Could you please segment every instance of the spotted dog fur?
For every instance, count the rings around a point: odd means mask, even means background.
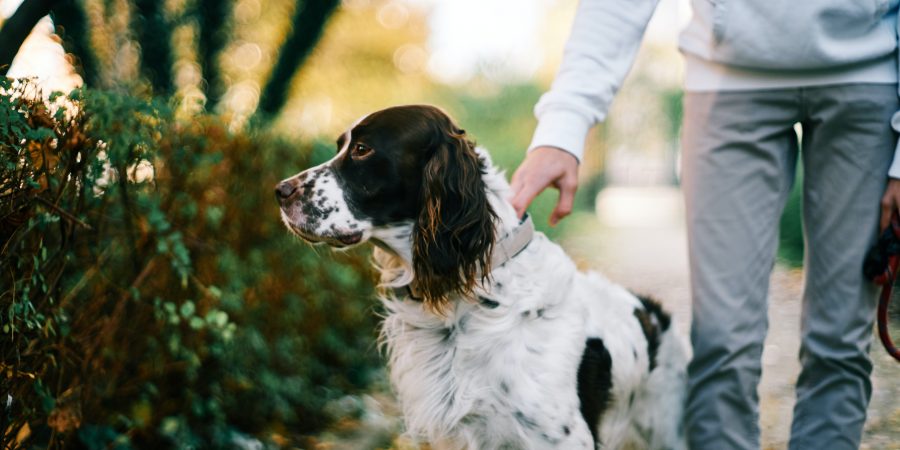
[[[474,147],[444,113],[430,106],[405,106],[379,111],[361,119],[338,139],[338,154],[330,161],[283,181],[275,188],[286,226],[309,242],[344,247],[370,241],[376,245],[374,259],[379,269],[385,312],[380,338],[389,359],[390,378],[402,406],[408,435],[439,449],[615,449],[620,448],[685,449],[681,428],[687,354],[670,318],[657,303],[634,295],[595,272],[581,272],[559,246],[538,232],[524,250],[497,267],[488,267],[486,257],[466,253],[489,252],[497,236],[504,236],[521,222],[507,200],[511,193],[505,177],[493,166],[486,151]],[[423,287],[421,267],[429,264],[434,276],[450,278]],[[404,285],[425,296],[397,294]],[[479,268],[471,274],[459,267]]]

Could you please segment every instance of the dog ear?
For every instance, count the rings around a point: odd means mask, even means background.
[[[436,141],[431,149],[433,153],[424,168],[419,214],[413,234],[413,265],[415,276],[415,286],[426,305],[439,313],[447,303],[451,293],[471,294],[479,277],[485,278],[490,270],[490,256],[495,241],[494,226],[496,216],[489,203],[482,177],[482,162],[474,150],[474,144],[466,138],[464,130],[459,129],[447,117],[439,121]]]

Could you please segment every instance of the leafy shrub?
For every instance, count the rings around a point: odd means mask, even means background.
[[[30,99],[34,89],[26,82],[2,82],[0,100],[0,350],[3,375],[0,381],[0,446],[13,448],[76,447],[99,448],[224,448],[248,434],[283,445],[299,442],[328,423],[323,407],[329,401],[365,387],[381,363],[374,348],[375,322],[367,262],[358,252],[331,257],[296,242],[282,227],[271,191],[276,181],[306,166],[315,146],[295,144],[259,133],[232,132],[217,119],[203,116],[179,121],[167,104],[106,92],[76,91],[67,99],[53,96],[58,108]]]

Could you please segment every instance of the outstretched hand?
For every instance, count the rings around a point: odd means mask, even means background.
[[[577,188],[577,174],[578,162],[575,156],[570,153],[555,147],[541,146],[529,152],[512,177],[511,184],[513,195],[511,202],[520,219],[535,197],[548,187],[552,186],[559,190],[560,194],[557,204],[550,217],[550,224],[555,226],[561,219],[571,213],[573,206],[575,193]]]
[[[900,211],[900,179],[891,178],[888,183],[887,187],[881,201],[881,211],[880,230],[883,231],[887,228],[890,223],[892,215],[895,211]]]

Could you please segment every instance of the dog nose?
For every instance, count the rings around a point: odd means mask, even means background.
[[[284,200],[288,198],[295,192],[297,188],[292,184],[286,181],[278,184],[275,189],[275,193],[276,197],[280,200]]]

